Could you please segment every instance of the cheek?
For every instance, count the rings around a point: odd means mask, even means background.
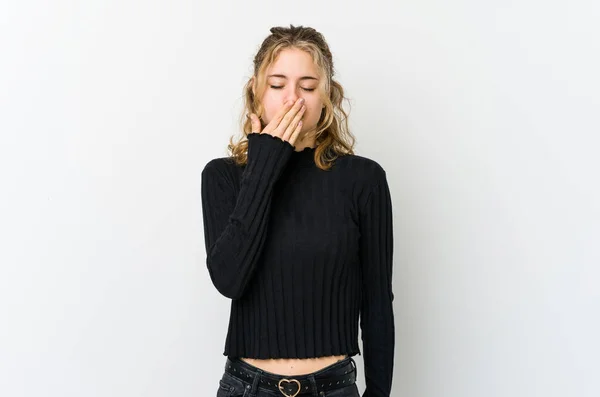
[[[281,109],[282,105],[281,103],[281,99],[267,96],[263,99],[262,103],[266,117],[267,115],[270,119],[271,118]]]
[[[304,118],[307,119],[317,122],[319,119],[323,110],[320,104],[315,104],[313,105],[312,105],[306,110]]]
[[[273,105],[273,103],[268,101],[264,101],[262,105],[263,105],[263,109],[264,109],[262,118],[268,123],[274,116],[277,112],[277,107]]]

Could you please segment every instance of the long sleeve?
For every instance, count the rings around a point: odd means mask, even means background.
[[[226,178],[219,159],[211,160],[202,171],[201,193],[205,243],[207,257],[206,262],[211,280],[221,294],[232,299],[238,299],[242,297],[255,270],[266,238],[274,184],[281,174],[294,149],[290,143],[267,133],[249,133],[248,138],[248,160],[240,179],[239,190],[234,189],[232,181]]]
[[[361,198],[360,221],[360,251],[361,269],[363,280],[363,294],[362,298],[360,320],[366,388],[363,397],[390,397],[394,364],[395,330],[393,307],[392,303],[394,298],[392,286],[393,250],[393,222],[391,197],[385,173],[382,168],[377,167],[377,174],[371,186],[367,187]]]

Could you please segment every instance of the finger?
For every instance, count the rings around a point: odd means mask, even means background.
[[[290,109],[293,106],[294,102],[292,101],[288,101],[284,103],[284,104],[265,128],[266,129],[262,132],[266,132],[270,133],[277,128],[282,119],[285,115]]]
[[[288,126],[283,135],[283,139],[289,140],[291,136],[295,131],[297,126],[304,114],[306,109],[306,105],[302,105],[300,109],[295,115],[293,119]]]
[[[303,104],[304,103],[299,100],[295,102],[294,106],[290,109],[289,110],[283,118],[277,127],[277,131],[278,131],[277,135],[282,136],[285,132],[293,119],[296,115],[298,111],[302,108]]]
[[[290,143],[295,146],[295,143],[297,139],[300,134],[302,128],[303,122],[304,121],[300,120],[293,133],[289,140]]]
[[[249,116],[251,120],[251,127],[252,132],[261,132],[261,125],[260,121],[256,115],[252,113]]]

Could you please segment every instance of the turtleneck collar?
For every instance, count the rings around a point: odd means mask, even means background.
[[[309,164],[307,165],[315,164],[314,160],[314,156],[316,151],[316,147],[305,147],[298,151],[294,150],[292,153],[292,162],[295,162],[299,164]]]
[[[312,152],[313,154],[316,150],[316,147],[305,147],[302,149],[298,150],[294,150],[294,154],[295,153]]]

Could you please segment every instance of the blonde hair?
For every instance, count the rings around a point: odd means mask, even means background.
[[[233,158],[238,165],[243,165],[247,163],[247,135],[252,132],[251,120],[245,116],[250,113],[256,114],[261,119],[264,109],[260,100],[266,88],[266,81],[265,74],[268,69],[275,61],[282,50],[290,48],[296,48],[307,52],[312,58],[324,84],[319,84],[318,92],[324,105],[315,133],[316,147],[314,160],[317,166],[324,170],[328,170],[336,158],[345,154],[354,154],[355,137],[350,133],[347,120],[348,115],[342,106],[344,91],[341,85],[333,79],[334,73],[332,54],[322,34],[310,27],[296,26],[290,25],[290,27],[274,27],[270,29],[271,34],[265,38],[254,58],[254,70],[253,77],[256,81],[256,96],[253,92],[251,77],[244,86],[244,104],[240,122],[243,135],[236,143],[231,136],[228,146],[229,156]]]

